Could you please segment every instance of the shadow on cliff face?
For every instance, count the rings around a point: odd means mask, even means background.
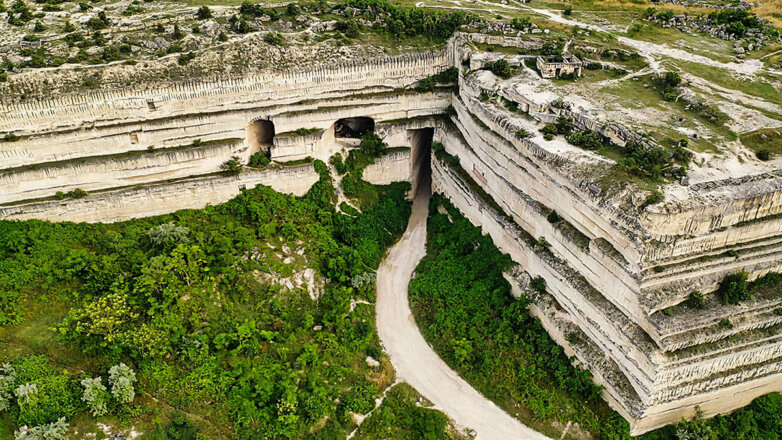
[[[411,160],[412,194],[417,194],[422,191],[431,192],[431,147],[434,130],[433,128],[409,129],[409,135],[411,142]]]

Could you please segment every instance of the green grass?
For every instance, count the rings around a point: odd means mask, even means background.
[[[722,87],[730,89],[760,98],[763,100],[782,106],[782,92],[779,79],[766,74],[760,74],[757,78],[749,79],[740,77],[724,69],[707,66],[697,63],[681,60],[667,59],[666,64],[677,67],[688,73],[699,77]]]
[[[659,143],[666,145],[678,140],[684,136],[673,128],[675,122],[682,118],[681,127],[697,129],[699,136],[697,140],[690,140],[690,148],[698,152],[707,152],[717,153],[721,151],[718,146],[724,142],[737,139],[736,134],[729,129],[726,125],[730,118],[715,106],[710,105],[702,109],[685,110],[687,103],[682,101],[668,102],[663,100],[657,88],[651,75],[644,75],[635,80],[623,81],[617,85],[603,87],[600,91],[616,98],[613,103],[621,107],[634,109],[653,108],[664,112],[667,119],[654,124],[642,124],[646,130]]]
[[[782,154],[782,128],[775,129],[762,129],[741,135],[740,139],[743,144],[754,151],[757,151],[762,148],[769,150],[773,154]]]
[[[727,63],[734,60],[732,52],[732,42],[712,37],[707,34],[687,33],[678,30],[674,28],[663,28],[654,24],[637,21],[643,25],[642,30],[636,33],[627,34],[628,37],[638,40],[646,41],[658,44],[666,44],[671,47],[681,49],[696,54],[705,56],[716,61]]]

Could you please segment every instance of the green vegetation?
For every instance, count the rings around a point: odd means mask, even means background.
[[[232,156],[229,160],[220,165],[221,170],[229,174],[239,174],[243,167],[243,165],[240,158],[236,156]]]
[[[678,178],[687,174],[686,170],[692,156],[691,152],[686,149],[688,143],[686,139],[681,140],[675,145],[669,148],[652,145],[646,145],[636,141],[629,141],[623,148],[614,144],[608,138],[590,130],[580,131],[575,131],[574,121],[571,117],[560,116],[555,123],[548,123],[540,130],[545,140],[551,140],[557,135],[564,135],[569,143],[588,150],[592,150],[613,158],[617,161],[617,170],[630,176],[655,184],[662,182],[662,177]]]
[[[718,292],[721,296],[723,304],[731,304],[736,305],[741,301],[750,300],[752,296],[748,289],[747,283],[748,273],[743,271],[725,276],[719,287]]]
[[[365,206],[375,204],[381,194],[377,191],[373,190],[373,186],[362,180],[363,171],[367,165],[374,163],[375,159],[380,157],[388,152],[388,147],[382,141],[378,135],[373,132],[367,132],[361,138],[360,149],[350,151],[350,152],[343,166],[337,167],[338,171],[342,168],[346,173],[342,180],[342,186],[345,196],[349,198],[360,210]],[[335,168],[339,163],[340,160],[335,159]]]
[[[260,151],[253,154],[249,159],[248,166],[256,168],[262,168],[269,165],[271,162],[268,152]]]
[[[511,77],[513,72],[508,63],[506,59],[502,58],[496,61],[486,63],[484,67],[485,69],[490,71],[496,75],[502,78],[507,79]]]
[[[674,101],[678,96],[678,88],[682,81],[680,75],[675,72],[667,72],[663,75],[659,75],[654,79],[660,88],[661,95],[665,101]]]
[[[556,346],[537,321],[529,316],[526,307],[529,302],[527,298],[513,299],[501,272],[511,264],[509,258],[498,251],[489,238],[485,236],[443,198],[437,194],[432,199],[428,224],[427,256],[422,260],[410,285],[410,300],[416,319],[426,338],[445,361],[485,395],[526,423],[550,435],[558,435],[551,422],[577,422],[598,440],[630,440],[629,425],[598,398],[599,389],[591,383],[589,373],[572,367],[560,347]],[[782,395],[774,393],[756,399],[753,403],[726,416],[721,415],[707,420],[683,421],[637,437],[641,440],[663,440],[693,438],[713,440],[778,440],[782,422],[778,415],[782,409]],[[754,289],[781,289],[782,275],[771,274],[752,283]],[[546,284],[544,278],[536,277],[529,284],[534,291],[545,292]],[[568,339],[578,344],[578,334],[569,334]],[[727,328],[733,324],[729,321],[718,325]]]
[[[751,300],[757,293],[765,293],[782,294],[782,274],[774,272],[770,272],[763,276],[751,282],[748,282],[748,273],[744,271],[725,276],[721,283],[717,292],[721,297],[723,304],[730,304],[734,305],[738,304],[742,301]]]
[[[775,155],[782,154],[782,130],[776,129],[762,129],[741,135],[740,139],[743,144],[755,152],[759,159],[764,160],[768,160]]]
[[[295,134],[300,136],[304,136],[316,133],[322,132],[323,130],[316,128],[302,128],[304,127],[297,129],[294,131]]]
[[[354,438],[358,440],[379,440],[394,439],[417,440],[445,440],[458,439],[462,437],[448,429],[448,419],[446,415],[439,411],[419,406],[419,396],[412,387],[405,383],[400,383],[389,390],[383,402],[361,426]]]
[[[281,46],[284,44],[285,40],[283,36],[279,33],[273,32],[268,32],[264,37],[264,41],[269,44],[272,45]]]
[[[743,37],[746,33],[747,29],[754,28],[762,29],[764,33],[773,36],[778,36],[779,32],[772,28],[764,25],[755,14],[743,9],[722,9],[709,14],[709,18],[716,24],[721,24],[726,26],[726,32],[735,34],[738,37]]]
[[[458,80],[458,68],[452,67],[437,74],[428,77],[420,81],[416,88],[417,91],[422,92],[429,92],[434,89],[435,85],[444,84],[455,84]]]
[[[0,437],[9,438],[22,423],[57,423],[60,418],[86,432],[96,432],[94,413],[102,423],[138,429],[153,438],[302,438],[342,438],[355,427],[348,412],[369,410],[378,394],[392,382],[392,373],[376,338],[372,305],[351,307],[352,299],[374,300],[373,272],[387,247],[404,231],[411,207],[404,197],[410,185],[402,184],[376,189],[383,195],[354,217],[338,214],[333,207],[335,194],[324,163],[315,162],[321,178],[305,197],[286,196],[263,186],[247,190],[227,204],[158,217],[111,224],[55,224],[37,221],[0,223],[0,358],[16,368],[14,383],[34,383],[39,391],[18,396],[0,391],[0,397],[17,410],[0,412]],[[306,266],[316,268],[326,283],[317,301],[312,300],[303,286],[286,291],[269,276],[289,277]],[[286,247],[302,247],[305,258],[291,252],[293,263],[282,262]],[[368,355],[381,360],[381,368],[369,368],[364,360]],[[124,362],[134,374],[123,368],[109,368]]]
[[[692,307],[698,309],[703,309],[705,306],[705,298],[703,294],[699,291],[692,291],[688,303]]]
[[[382,24],[373,28],[396,38],[422,36],[437,41],[443,41],[448,38],[462,25],[469,21],[478,20],[475,16],[458,10],[446,12],[434,11],[413,7],[403,7],[394,5],[384,0],[347,0],[334,6],[333,10],[341,11],[347,8],[354,8],[371,20],[381,18]]]
[[[431,203],[428,224],[427,256],[422,260],[410,285],[410,301],[417,322],[425,337],[445,361],[484,394],[506,410],[539,428],[546,426],[540,422],[557,420],[563,423],[573,420],[593,432],[597,432],[600,416],[608,410],[600,404],[600,389],[593,384],[589,373],[573,367],[562,349],[553,342],[537,320],[527,313],[528,298],[514,299],[510,293],[510,287],[501,273],[511,265],[510,258],[498,251],[489,237],[485,236],[441,196],[435,194]],[[538,281],[536,287],[545,291],[545,284]],[[448,214],[439,213],[444,208]]]

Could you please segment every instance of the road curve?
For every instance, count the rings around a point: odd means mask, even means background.
[[[425,254],[426,232],[426,222],[428,213],[429,193],[428,185],[423,185],[415,199],[411,218],[407,229],[400,241],[391,248],[387,257],[381,264],[377,273],[377,325],[380,338],[396,370],[397,377],[405,381],[452,419],[460,427],[466,427],[476,431],[478,440],[551,440],[545,436],[522,424],[479,393],[460,377],[441,360],[420,334],[410,310],[407,293],[412,273]]]

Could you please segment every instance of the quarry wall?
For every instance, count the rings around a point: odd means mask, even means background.
[[[168,183],[159,183],[138,187],[119,189],[93,194],[81,199],[53,200],[36,202],[4,207],[0,206],[0,218],[17,220],[40,219],[53,221],[88,222],[113,222],[165,214],[184,209],[197,209],[226,202],[240,193],[241,189],[250,188],[260,184],[269,186],[280,192],[303,196],[319,178],[312,164],[298,166],[274,168],[263,170],[248,170],[236,176],[209,176]]]
[[[780,225],[782,172],[686,186],[681,207],[655,206],[639,210],[629,209],[602,193],[596,183],[573,172],[579,164],[526,138],[519,138],[517,116],[481,102],[481,86],[460,71],[458,87],[438,86],[426,93],[415,89],[419,81],[450,67],[479,64],[474,43],[532,49],[542,41],[483,35],[457,34],[442,51],[343,63],[328,67],[152,86],[146,89],[74,95],[45,101],[0,104],[0,135],[13,132],[22,139],[0,144],[0,219],[112,222],[222,203],[259,183],[289,194],[303,195],[318,179],[311,160],[324,160],[357,147],[361,140],[336,128],[350,120],[363,119],[392,148],[363,170],[363,179],[379,185],[407,179],[416,190],[418,176],[431,170],[434,190],[442,193],[531,275],[545,278],[549,291],[535,299],[532,311],[561,345],[591,369],[611,405],[630,420],[635,434],[691,416],[697,404],[709,415],[733,409],[782,385],[782,343],[779,295],[755,298],[736,306],[723,306],[712,300],[703,311],[679,307],[694,290],[711,293],[726,274],[746,269],[754,279],[770,271],[782,271],[782,229]],[[503,94],[541,123],[555,119],[562,111],[518,93]],[[633,139],[633,133],[615,124],[603,124],[572,114],[581,126],[600,130],[620,144]],[[222,171],[220,166],[235,156],[243,165],[259,153],[274,162],[264,169],[246,167],[234,175]],[[458,167],[428,157],[432,138],[458,161]],[[57,192],[66,192],[85,189],[87,197],[56,200]],[[572,344],[566,335],[576,332],[584,343]],[[548,218],[554,209],[561,221]],[[730,329],[718,324],[730,318]]]

